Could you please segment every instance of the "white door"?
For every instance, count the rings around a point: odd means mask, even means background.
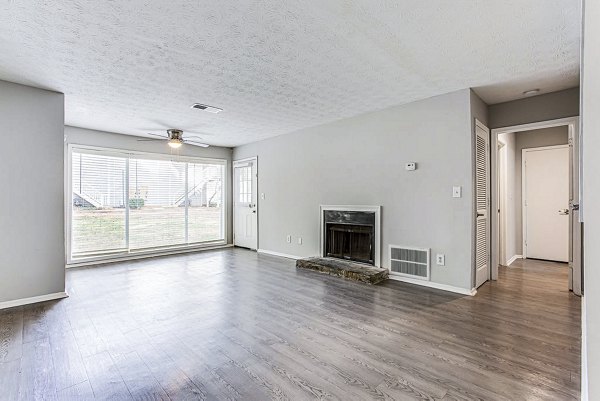
[[[234,245],[257,250],[257,159],[253,158],[234,162],[233,166],[234,174]]]
[[[523,149],[523,193],[524,257],[565,262],[569,261],[569,187],[570,162],[569,147],[567,145],[554,147]]]
[[[570,259],[569,264],[570,268],[569,281],[569,289],[573,291],[576,295],[582,296],[582,255],[581,240],[582,228],[579,213],[579,177],[580,159],[579,155],[580,143],[578,129],[578,124],[573,124],[569,126],[569,145],[571,162],[570,163],[570,200],[569,204],[570,208],[570,212],[569,216],[571,229],[570,232]]]
[[[475,284],[476,288],[480,286],[489,279],[490,275],[489,248],[490,241],[489,216],[490,183],[489,166],[490,155],[489,142],[489,129],[476,120],[475,163],[476,174],[475,179],[476,214],[475,225],[475,263],[476,267]]]

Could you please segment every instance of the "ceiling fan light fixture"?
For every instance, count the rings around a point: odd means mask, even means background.
[[[180,139],[176,139],[174,138],[168,140],[168,144],[171,148],[176,149],[181,147],[183,143],[184,142]]]

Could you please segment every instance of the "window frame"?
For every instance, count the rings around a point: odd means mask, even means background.
[[[174,155],[162,153],[129,150],[70,143],[67,147],[67,156],[65,160],[65,247],[67,266],[76,265],[92,264],[98,262],[105,262],[160,255],[166,255],[225,246],[227,245],[228,231],[228,221],[229,199],[228,195],[229,177],[229,163],[227,159]],[[222,225],[222,239],[169,246],[133,250],[129,249],[122,252],[117,252],[104,255],[98,254],[72,259],[72,226],[73,210],[72,191],[73,180],[72,176],[73,168],[73,152],[115,157],[122,157],[128,160],[126,164],[128,177],[129,161],[133,158],[138,158],[189,163],[201,163],[223,165],[222,201],[221,219]],[[126,204],[126,236],[128,236],[129,202]],[[126,183],[128,194],[129,178]]]

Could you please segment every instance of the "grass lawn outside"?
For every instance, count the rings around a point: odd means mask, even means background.
[[[74,207],[73,211],[72,224],[72,255],[77,256],[83,256],[88,253],[93,253],[126,248],[125,218],[125,209],[91,209]],[[145,206],[140,209],[131,209],[129,213],[129,233],[130,249],[134,249],[178,245],[185,244],[185,207],[165,207]],[[220,207],[196,207],[190,206],[188,210],[188,243],[192,243],[217,240],[221,239],[221,226],[222,216]]]

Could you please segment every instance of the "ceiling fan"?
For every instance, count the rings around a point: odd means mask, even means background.
[[[200,137],[194,136],[186,136],[185,140],[183,137],[184,131],[179,129],[166,129],[167,136],[150,133],[146,133],[148,135],[159,137],[162,139],[156,139],[152,138],[146,139],[138,139],[138,141],[154,141],[167,140],[168,145],[172,148],[176,149],[182,146],[184,143],[196,146],[205,147],[205,148],[210,146],[208,144],[188,139],[193,138],[201,139]]]

